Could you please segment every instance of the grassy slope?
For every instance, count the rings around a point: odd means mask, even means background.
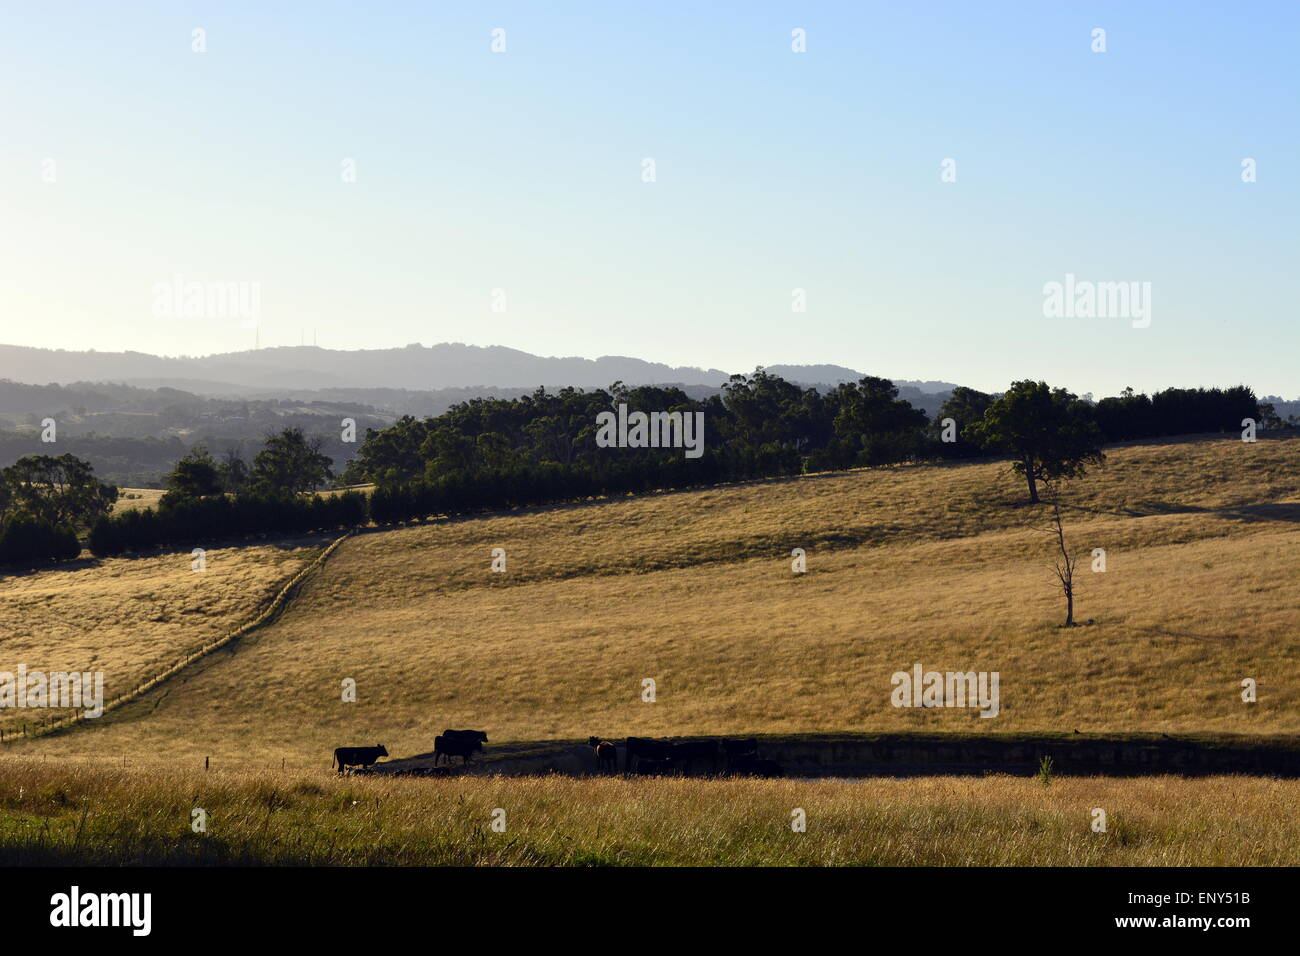
[[[113,719],[32,746],[53,754],[89,752],[323,765],[336,745],[384,742],[393,756],[426,752],[443,726],[485,727],[496,741],[583,738],[590,735],[913,730],[1300,733],[1300,651],[1294,583],[1300,576],[1300,441],[1219,440],[1114,448],[1106,467],[1074,487],[1067,529],[1076,550],[1108,549],[1107,573],[1082,572],[1078,612],[1096,625],[1063,632],[1061,599],[1052,590],[1041,510],[1018,507],[1024,492],[1001,464],[894,468],[744,485],[462,520],[363,535],[345,544],[276,624]],[[899,710],[889,706],[890,675],[918,661],[936,669],[1001,671],[1003,715],[990,721],[963,710]],[[1258,679],[1262,700],[1251,707],[1239,702],[1239,680]],[[793,546],[808,549],[809,574],[792,575],[788,555]],[[490,549],[507,549],[509,573],[489,573]],[[359,703],[340,703],[340,681],[357,679]],[[119,610],[91,593],[84,600],[107,619]],[[658,702],[640,702],[641,680],[656,679]]]
[[[15,672],[21,663],[30,670],[103,671],[105,698],[125,692],[164,669],[194,649],[219,638],[250,618],[277,593],[284,583],[319,553],[318,541],[302,539],[270,545],[214,549],[206,552],[207,572],[192,572],[190,553],[82,563],[70,569],[4,577],[0,586],[0,671]],[[39,718],[68,712],[0,708],[0,728],[8,734]]]
[[[798,781],[529,778],[463,778],[451,780],[337,779],[302,773],[113,770],[85,763],[2,758],[0,767],[0,864],[78,863],[111,865],[208,863],[525,865],[529,864],[922,865],[1293,865],[1300,838],[1300,816],[1277,811],[1300,800],[1300,782],[1256,778],[1058,778],[1046,790],[1034,780],[1004,777],[802,782]],[[198,837],[188,828],[195,806],[208,812],[208,833]],[[1096,806],[1107,812],[1107,833],[1090,830]],[[489,823],[496,808],[505,810],[506,833],[492,832]],[[791,831],[793,809],[806,811],[806,833]]]

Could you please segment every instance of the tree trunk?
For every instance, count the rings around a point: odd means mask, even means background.
[[[1025,459],[1024,463],[1030,499],[1030,504],[1037,504],[1040,500],[1038,495],[1036,478],[1031,460]]]
[[[1064,627],[1070,627],[1074,626],[1073,615],[1073,597],[1072,590],[1066,590],[1067,604],[1067,616]]]

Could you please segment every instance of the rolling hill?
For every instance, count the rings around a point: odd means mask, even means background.
[[[1300,576],[1300,441],[1179,440],[1109,449],[1107,464],[1069,489],[1066,534],[1084,559],[1076,612],[1087,626],[1062,630],[1063,602],[1052,586],[1043,510],[1022,506],[1023,489],[1003,462],[883,468],[593,502],[361,533],[346,542],[308,582],[278,620],[170,680],[138,702],[65,734],[19,744],[14,752],[114,755],[186,761],[203,756],[318,766],[338,744],[384,742],[393,756],[425,753],[444,726],[485,727],[495,742],[656,735],[902,731],[1280,734],[1300,733],[1300,641],[1294,583]],[[104,582],[127,576],[140,562],[117,558],[78,570],[27,577],[20,611],[28,626],[21,657],[31,669],[70,646],[92,649],[124,595]],[[891,674],[917,663],[939,670],[987,670],[1001,673],[1002,713],[989,721],[966,709],[898,709],[890,706]],[[119,657],[161,638],[128,622],[114,639]],[[205,588],[240,567],[233,562],[210,562]],[[1258,680],[1259,703],[1241,702],[1240,681]],[[807,550],[808,573],[791,573],[791,549]],[[1106,573],[1087,571],[1093,548],[1107,551]],[[173,646],[183,646],[189,625],[172,614]],[[508,554],[505,574],[489,571],[492,548]],[[169,587],[198,585],[178,562]],[[357,703],[341,702],[342,681],[356,680]],[[655,680],[656,702],[641,701],[643,680]]]
[[[729,374],[717,369],[674,367],[627,357],[605,356],[594,360],[576,357],[542,357],[502,346],[481,347],[444,342],[427,348],[415,343],[402,348],[359,350],[333,350],[309,346],[269,348],[200,357],[167,357],[135,352],[80,352],[4,345],[0,347],[0,377],[20,382],[118,382],[147,386],[206,383],[207,388],[222,384],[241,388],[318,389],[349,387],[374,387],[420,389],[478,386],[607,386],[619,378],[629,384],[676,382],[693,385],[720,385]]]

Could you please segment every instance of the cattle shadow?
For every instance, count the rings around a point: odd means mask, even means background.
[[[1188,515],[1212,516],[1252,523],[1282,522],[1287,523],[1300,523],[1300,502],[1275,502],[1234,505],[1216,508],[1163,501],[1142,501],[1133,506],[1114,508],[1106,508],[1074,503],[1067,505],[1070,511],[1101,516],[1134,518]]]
[[[1056,734],[975,735],[965,734],[856,734],[756,735],[758,759],[779,766],[780,776],[799,779],[860,779],[993,774],[1036,777],[1043,757],[1050,757],[1058,774],[1081,776],[1206,775],[1232,773],[1300,778],[1300,738],[1223,735],[1172,736],[1164,734],[1098,735],[1070,731]],[[432,753],[378,763],[370,770],[377,774],[408,776],[523,776],[558,775],[586,778],[612,775],[600,773],[593,747],[574,741],[543,741],[492,746],[484,757],[469,766],[434,772]],[[729,772],[720,750],[717,765],[698,764],[665,772],[666,776],[708,779],[726,778]],[[618,750],[618,776],[626,776],[626,742],[614,741]],[[689,738],[717,741],[736,738]],[[754,775],[743,769],[738,775]]]
[[[206,551],[234,548],[267,547],[286,552],[295,551],[305,547],[321,547],[329,544],[346,531],[333,531],[281,536],[263,536],[217,539],[203,542]],[[0,580],[8,578],[20,579],[52,571],[79,571],[101,567],[106,559],[90,555],[70,560],[30,566],[0,566]],[[132,561],[169,556],[180,556],[188,560],[197,543],[191,542],[114,555],[112,559]]]
[[[1250,505],[1232,506],[1215,510],[1214,513],[1230,519],[1248,522],[1273,522],[1300,523],[1300,502],[1275,502]]]
[[[63,561],[31,566],[0,566],[0,581],[7,578],[21,579],[52,571],[76,571],[92,569],[102,565],[103,560],[95,557],[82,557],[68,561]]]

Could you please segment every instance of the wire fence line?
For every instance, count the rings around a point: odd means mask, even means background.
[[[306,772],[319,772],[329,775],[337,775],[337,769],[330,766],[328,753],[309,763],[296,760],[292,764],[285,758],[278,760],[253,760],[224,756],[217,757],[188,755],[171,757],[154,755],[119,755],[11,753],[0,755],[0,765],[16,766],[34,764],[68,767],[80,766],[108,770],[112,769],[138,771],[146,770],[226,772],[246,773],[271,771],[298,774]]]
[[[353,532],[349,530],[333,541],[310,563],[291,578],[257,617],[231,632],[203,645],[172,665],[128,691],[113,698],[104,704],[104,714],[133,702],[199,660],[266,625],[280,614],[298,587],[312,574],[319,569]],[[7,730],[0,733],[0,743],[8,744],[21,739],[32,739],[53,734],[79,725],[93,719],[78,715],[34,721],[30,724],[23,724],[21,731]]]

